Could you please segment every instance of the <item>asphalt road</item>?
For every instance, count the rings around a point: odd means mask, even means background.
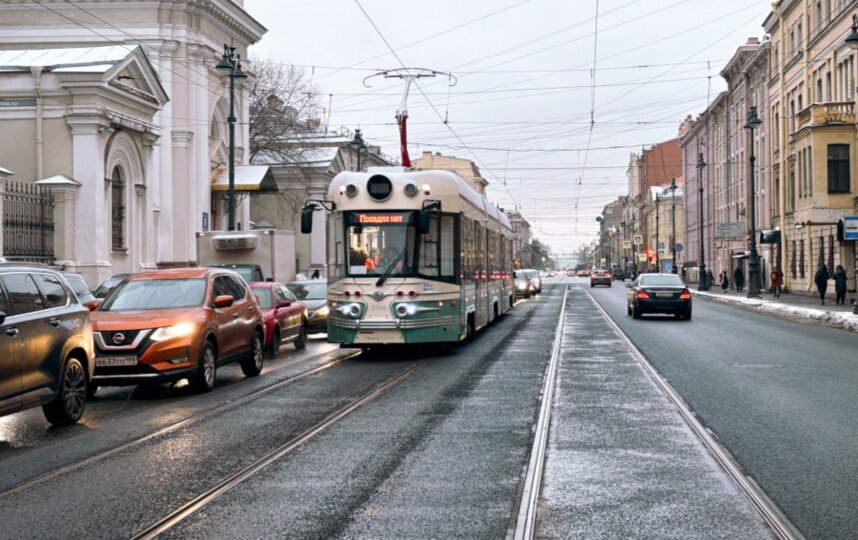
[[[589,288],[584,280],[576,280],[586,288],[706,425],[806,538],[853,538],[858,527],[858,458],[858,400],[855,393],[858,386],[858,334],[776,319],[726,305],[695,299],[693,321],[678,321],[668,316],[652,315],[636,321],[626,315],[625,289],[619,281],[610,288]]]

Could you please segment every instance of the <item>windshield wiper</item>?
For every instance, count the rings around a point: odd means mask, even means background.
[[[393,260],[387,267],[375,284],[376,288],[382,286],[385,281],[390,275],[398,262],[403,258],[407,251],[408,246],[406,245],[397,255]]]

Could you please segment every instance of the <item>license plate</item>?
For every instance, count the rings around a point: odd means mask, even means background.
[[[106,367],[129,366],[136,366],[138,362],[137,356],[106,356],[104,357],[96,357],[95,361],[96,363],[96,367]]]
[[[658,297],[672,298],[674,295],[674,293],[668,292],[660,292],[656,293],[657,298]]]

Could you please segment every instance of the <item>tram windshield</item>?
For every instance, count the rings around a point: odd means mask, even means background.
[[[386,211],[384,212],[345,212],[346,242],[348,253],[347,273],[351,276],[381,276],[392,277],[413,275],[414,271],[413,263],[415,254],[416,211]]]

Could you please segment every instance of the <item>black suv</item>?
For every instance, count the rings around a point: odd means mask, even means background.
[[[0,416],[41,405],[48,421],[56,426],[76,423],[82,415],[86,404],[87,388],[94,369],[94,356],[92,327],[87,309],[81,305],[64,277],[50,268],[0,263]]]

